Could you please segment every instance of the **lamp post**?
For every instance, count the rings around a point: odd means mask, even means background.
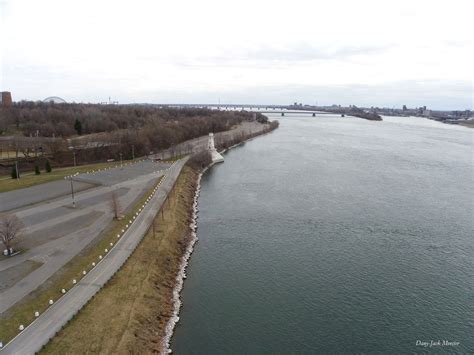
[[[75,202],[75,198],[73,184],[73,177],[71,176],[69,177],[71,189],[72,203],[74,209],[76,206]]]
[[[122,154],[120,151],[120,163],[121,169],[123,167],[122,160]]]

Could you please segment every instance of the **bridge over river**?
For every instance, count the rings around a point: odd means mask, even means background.
[[[339,115],[343,116],[343,114],[325,111],[317,110],[299,110],[280,105],[257,105],[235,104],[171,104],[169,105],[158,105],[163,107],[186,108],[203,108],[219,110],[226,111],[241,111],[258,112],[263,114],[267,113],[280,114],[283,116],[290,114],[306,115],[312,115],[313,117],[321,115]]]

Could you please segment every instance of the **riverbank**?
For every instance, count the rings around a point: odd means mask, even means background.
[[[169,353],[173,351],[170,347],[170,343],[174,333],[174,329],[179,321],[179,314],[182,304],[180,296],[186,274],[186,269],[189,260],[193,252],[195,244],[198,240],[197,236],[198,202],[200,191],[200,183],[202,175],[215,164],[211,161],[209,156],[194,161],[190,160],[190,165],[195,166],[194,171],[200,171],[197,178],[196,187],[192,208],[192,220],[190,226],[190,234],[184,255],[183,255],[173,291],[173,297],[172,302],[173,306],[171,318],[170,316],[165,327],[165,333],[161,343],[161,353]],[[279,121],[273,121],[265,125],[264,129],[247,133],[246,135],[242,134],[223,141],[219,144],[220,153],[224,153],[227,151],[259,136],[267,134],[279,127]]]
[[[45,354],[88,352],[121,353],[166,352],[176,324],[179,319],[180,300],[179,295],[185,276],[185,268],[192,251],[193,246],[197,239],[195,233],[196,223],[198,185],[201,172],[197,169],[186,166],[181,174],[165,205],[155,219],[152,227],[136,250],[122,268],[111,280],[43,350]],[[253,134],[239,136],[242,140],[250,139],[259,134]],[[269,133],[269,126],[261,130],[260,134]],[[272,130],[276,128],[274,123]]]
[[[58,333],[42,351],[46,354],[73,353],[147,353],[160,351],[160,341],[165,333],[165,326],[172,313],[173,306],[172,300],[176,277],[182,256],[185,252],[190,235],[189,230],[192,213],[192,203],[196,187],[197,172],[186,166],[180,175],[165,204],[154,220],[152,226],[130,258],[109,282],[77,315],[69,324]]]

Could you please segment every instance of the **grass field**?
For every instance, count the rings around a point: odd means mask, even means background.
[[[185,167],[180,175],[167,203],[155,218],[155,228],[151,228],[140,244],[129,259],[102,290],[77,314],[69,324],[58,333],[41,352],[47,354],[106,353],[110,354],[151,353],[160,351],[159,342],[164,332],[164,326],[171,313],[172,307],[170,300],[181,257],[184,253],[192,211],[191,207],[195,191],[197,174],[190,167]]]
[[[63,288],[67,290],[73,286],[72,279],[81,280],[83,270],[89,271],[92,267],[92,262],[99,262],[99,255],[104,255],[104,248],[110,248],[110,242],[116,244],[116,237],[141,206],[142,206],[154,187],[154,186],[138,200],[130,211],[122,220],[111,220],[110,224],[98,238],[69,262],[59,271],[46,281],[46,283],[11,308],[0,317],[0,340],[4,345],[17,334],[19,325],[23,324],[25,327],[34,320],[34,312],[37,311],[41,313],[47,309],[49,299],[57,300],[61,295],[61,289]],[[162,179],[160,178],[157,183]]]
[[[54,169],[50,174],[42,171],[40,175],[36,175],[33,173],[29,173],[21,176],[20,180],[13,179],[9,176],[2,176],[0,179],[0,193],[28,187],[44,183],[62,179],[66,176],[78,173],[83,173],[92,170],[101,169],[107,167],[112,167],[118,164],[117,162],[111,162],[107,163],[100,163],[75,167]]]

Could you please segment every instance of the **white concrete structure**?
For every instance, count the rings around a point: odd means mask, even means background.
[[[216,150],[214,142],[214,137],[213,133],[209,133],[208,146],[208,150],[210,151],[212,159],[212,162],[215,163],[223,162],[224,160],[223,156]]]

